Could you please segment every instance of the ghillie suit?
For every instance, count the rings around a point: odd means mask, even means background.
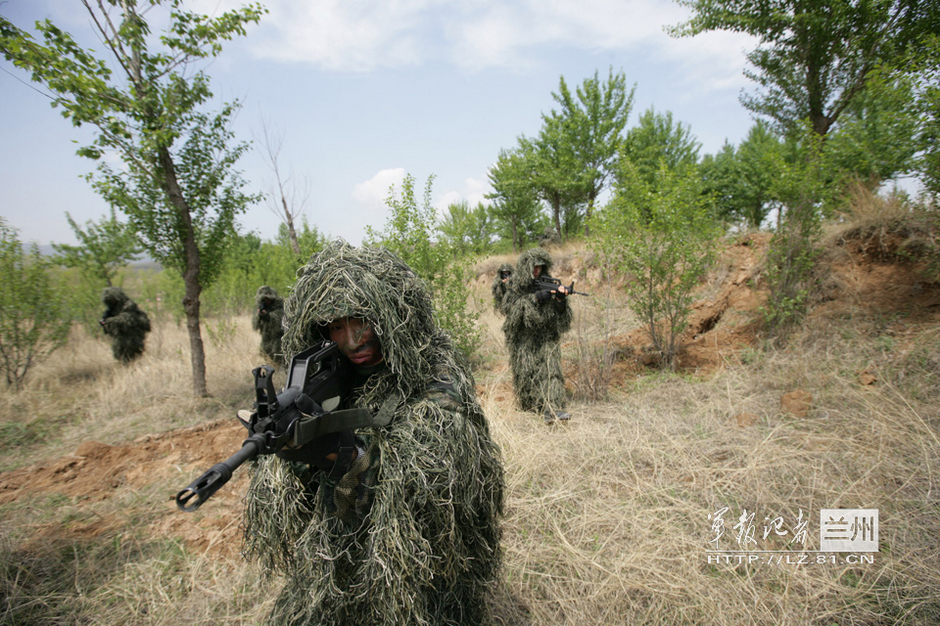
[[[556,416],[566,420],[567,414],[562,412],[567,403],[561,361],[560,337],[571,328],[572,312],[567,297],[549,296],[533,284],[535,266],[543,266],[541,277],[549,277],[552,266],[551,256],[544,249],[534,248],[521,254],[509,283],[509,290],[504,302],[505,318],[503,329],[510,355],[510,363],[516,397],[521,409],[543,414],[547,421],[552,421]]]
[[[450,338],[434,323],[431,296],[426,284],[394,254],[379,248],[355,248],[340,240],[329,245],[298,272],[299,278],[285,305],[287,324],[283,348],[290,357],[325,337],[328,322],[346,317],[367,320],[381,344],[384,362],[356,372],[352,394],[338,408],[362,407],[392,419],[388,426],[363,428],[355,432],[358,455],[345,475],[335,480],[313,465],[266,455],[253,469],[244,518],[247,555],[259,561],[267,573],[283,574],[287,580],[268,620],[275,625],[389,626],[487,624],[484,597],[497,578],[501,557],[497,519],[502,514],[504,481],[500,455],[476,397],[470,369],[453,347]]]
[[[491,289],[493,297],[494,308],[497,313],[504,314],[503,307],[506,294],[508,290],[508,282],[507,277],[511,277],[513,270],[512,264],[507,263],[502,263],[498,269],[491,285]]]
[[[272,287],[265,285],[256,290],[256,305],[252,319],[252,328],[261,333],[261,353],[276,363],[286,366],[287,362],[283,356],[281,345],[284,331],[282,324],[284,316],[283,300]]]
[[[148,317],[123,291],[120,287],[106,287],[102,293],[102,302],[106,308],[99,322],[105,334],[111,336],[111,345],[114,358],[125,364],[129,363],[139,357],[144,352],[146,335],[151,331],[151,325]]]

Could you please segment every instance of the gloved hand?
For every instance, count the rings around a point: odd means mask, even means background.
[[[550,300],[554,294],[551,290],[543,289],[536,292],[536,300],[539,302],[544,302]]]
[[[313,440],[298,448],[283,448],[275,454],[285,460],[305,462],[327,472],[331,478],[337,478],[345,474],[351,465],[357,447],[354,435],[349,429],[341,432],[330,433]]]

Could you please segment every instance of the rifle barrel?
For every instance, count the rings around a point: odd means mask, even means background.
[[[188,512],[194,511],[232,478],[234,471],[245,462],[256,457],[265,446],[264,434],[255,434],[244,441],[242,447],[227,459],[213,466],[196,480],[176,495],[176,502],[179,509]]]

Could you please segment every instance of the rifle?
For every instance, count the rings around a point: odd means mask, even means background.
[[[575,291],[574,288],[574,279],[570,286],[563,285],[560,279],[544,276],[532,280],[536,288],[536,291],[556,291],[560,286],[565,286],[568,291],[568,295],[577,295],[588,296],[591,294]]]
[[[348,388],[347,364],[342,358],[335,342],[323,340],[292,358],[286,386],[279,395],[275,393],[272,377],[275,369],[267,364],[253,369],[256,396],[255,409],[245,420],[239,414],[238,419],[250,434],[239,449],[226,460],[216,464],[175,496],[179,510],[190,512],[195,510],[230,480],[234,471],[247,461],[262,455],[277,453],[286,447],[299,447],[323,435],[376,424],[370,411],[363,409],[336,410]]]

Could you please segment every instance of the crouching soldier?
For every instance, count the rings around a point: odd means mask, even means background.
[[[141,356],[145,348],[145,339],[151,328],[148,316],[123,291],[120,287],[107,287],[102,294],[102,301],[106,308],[99,322],[105,334],[111,337],[112,356],[126,365]]]

